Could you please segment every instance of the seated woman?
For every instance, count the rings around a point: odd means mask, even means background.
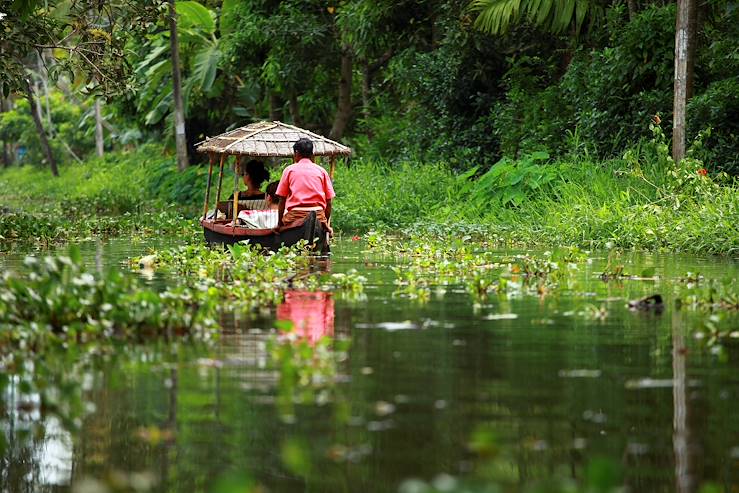
[[[265,195],[260,189],[262,185],[269,177],[269,172],[267,171],[263,162],[256,160],[251,160],[246,163],[239,162],[238,171],[243,177],[243,181],[247,188],[246,190],[238,192],[239,210],[265,210],[268,206],[265,200]],[[226,217],[230,219],[233,217],[233,195],[232,197],[218,203],[218,210]]]
[[[265,194],[261,191],[261,187],[264,182],[269,179],[269,172],[267,171],[263,162],[258,160],[250,160],[245,165],[240,164],[239,168],[243,177],[243,181],[247,189],[239,192],[239,200],[261,200],[265,199]]]
[[[273,182],[268,185],[265,196],[265,202],[267,205],[267,209],[257,210],[240,210],[238,216],[241,226],[253,229],[272,229],[277,226],[278,218],[279,199],[276,194],[278,182]]]

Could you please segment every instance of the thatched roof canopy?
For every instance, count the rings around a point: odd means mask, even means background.
[[[244,126],[205,140],[195,146],[199,152],[233,155],[242,155],[260,157],[283,157],[288,158],[293,156],[293,144],[301,138],[309,138],[313,143],[315,156],[351,156],[351,149],[339,143],[303,129],[277,121],[271,122],[263,121]]]

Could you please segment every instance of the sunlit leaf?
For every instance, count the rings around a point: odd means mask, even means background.
[[[238,0],[224,0],[221,8],[221,12],[220,23],[219,21],[221,35],[228,35],[235,29],[237,22],[235,8],[239,3]]]
[[[210,34],[215,33],[215,22],[211,11],[197,1],[179,1],[175,3],[178,16],[178,29],[198,28]]]
[[[217,43],[212,43],[205,46],[194,55],[194,66],[193,73],[191,77],[193,81],[194,87],[205,93],[209,92],[212,87],[215,80],[218,67],[221,57],[221,52]]]

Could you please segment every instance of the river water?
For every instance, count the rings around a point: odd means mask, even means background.
[[[663,282],[689,272],[737,278],[739,267],[736,260],[628,253],[623,260],[632,271],[654,266],[662,281],[600,281],[606,255],[594,255],[568,287],[545,297],[512,297],[475,305],[461,286],[447,286],[444,294],[434,289],[427,303],[394,295],[394,258],[367,254],[363,242],[339,241],[327,269],[336,273],[355,268],[368,278],[363,299],[291,291],[281,305],[254,314],[224,309],[222,338],[214,345],[132,346],[92,358],[68,352],[49,356],[46,366],[60,371],[44,378],[58,389],[50,403],[13,380],[5,388],[0,415],[5,444],[0,476],[2,492],[130,491],[419,492],[430,485],[441,491],[518,491],[538,482],[551,488],[556,478],[594,485],[608,484],[610,476],[629,491],[690,492],[715,485],[717,491],[739,490],[739,344],[710,345],[693,335],[706,316],[674,308]],[[319,363],[328,376],[296,394],[285,387],[284,372],[292,369],[270,365],[268,349],[276,319],[291,319],[312,339],[329,334],[337,344],[349,344],[345,357],[327,356]],[[118,240],[81,245],[90,265],[125,265],[128,258],[177,241],[169,239],[153,243]],[[668,307],[661,313],[628,311],[626,301],[662,291]],[[5,269],[20,269],[21,255],[7,255],[0,260]],[[146,278],[153,285],[168,283],[166,275],[157,273]],[[583,315],[585,305],[604,309]]]

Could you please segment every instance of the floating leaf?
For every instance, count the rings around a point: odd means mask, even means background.
[[[654,277],[654,276],[656,272],[656,268],[652,266],[652,267],[645,268],[641,273],[641,277],[647,278]]]

